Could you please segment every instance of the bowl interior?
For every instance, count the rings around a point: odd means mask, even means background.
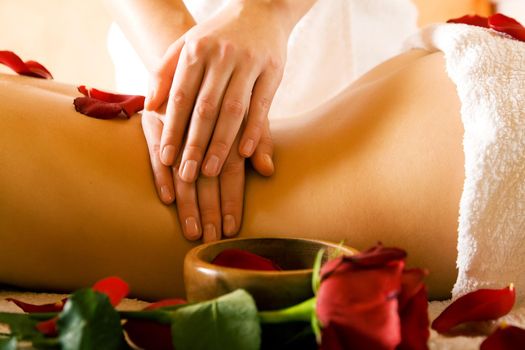
[[[216,256],[223,250],[232,248],[245,250],[271,260],[281,267],[284,271],[297,270],[303,270],[312,268],[317,254],[320,249],[324,248],[326,252],[323,259],[325,260],[339,253],[352,254],[356,252],[353,249],[345,246],[323,241],[306,239],[286,238],[241,238],[216,242],[203,247],[197,255],[199,259],[206,263],[211,263]]]

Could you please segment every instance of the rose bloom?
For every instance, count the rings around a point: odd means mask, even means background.
[[[427,349],[427,341],[429,336],[428,305],[426,291],[423,281],[426,272],[421,269],[405,269],[406,252],[396,248],[385,248],[380,244],[366,251],[352,256],[344,256],[328,261],[321,270],[321,283],[317,295],[316,314],[322,328],[321,349],[419,349]]]

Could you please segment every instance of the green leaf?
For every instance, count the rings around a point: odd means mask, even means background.
[[[110,302],[108,297],[104,294],[94,291],[90,288],[79,290],[71,295],[60,314],[58,323],[59,335],[59,340],[63,350],[80,350],[103,349],[107,350],[120,349],[128,349],[127,345],[124,339],[119,315]]]
[[[32,318],[30,314],[12,313],[0,313],[0,323],[9,325],[10,330],[11,334],[15,336],[20,339],[28,340],[37,337],[43,337],[43,335],[35,328],[38,321]]]
[[[246,291],[240,289],[216,299],[179,308],[172,315],[172,336],[174,347],[178,350],[183,350],[187,349],[196,350],[202,349],[211,350],[215,349],[220,350],[224,349],[233,350],[254,350],[259,349],[261,341],[261,330],[254,300]]]
[[[320,285],[320,272],[322,265],[322,261],[325,251],[325,249],[320,249],[317,254],[314,263],[312,275],[312,287],[314,295],[316,295]]]
[[[17,340],[15,336],[8,338],[0,338],[0,350],[16,350],[17,346]]]

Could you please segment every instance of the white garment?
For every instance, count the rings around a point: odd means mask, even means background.
[[[297,115],[314,108],[332,97],[352,81],[377,64],[401,52],[402,44],[406,38],[417,31],[417,10],[410,0],[319,0],[295,27],[289,39],[287,60],[283,79],[274,99],[270,113],[272,117],[288,117]],[[124,93],[145,94],[147,89],[147,73],[142,63],[118,27],[113,24],[108,41],[109,50],[116,67],[117,90]],[[186,4],[198,24],[217,12],[228,0],[185,0]]]
[[[455,297],[479,288],[502,288],[514,282],[519,298],[525,297],[525,123],[525,43],[512,39],[492,30],[461,24],[445,24],[426,28],[412,41],[412,45],[434,51],[441,50],[445,54],[447,72],[456,85],[461,104],[461,116],[464,126],[465,180],[460,205],[458,236],[458,278],[453,290]]]

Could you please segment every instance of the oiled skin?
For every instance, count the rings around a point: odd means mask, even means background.
[[[442,298],[448,295],[455,279],[456,237],[459,201],[464,177],[460,104],[453,84],[445,74],[443,55],[412,51],[381,65],[339,95],[336,99],[301,117],[271,124],[275,145],[276,174],[268,180],[248,171],[242,236],[271,236],[320,238],[337,242],[342,240],[361,250],[380,241],[405,248],[409,254],[408,265],[428,268],[432,272],[427,280],[431,297]],[[185,240],[180,232],[175,206],[166,207],[157,197],[138,115],[128,120],[97,120],[75,113],[71,99],[78,94],[75,88],[54,82],[0,74],[0,282],[33,288],[68,290],[89,284],[103,276],[118,275],[128,280],[135,295],[149,299],[183,294],[182,263],[185,252],[195,244]]]

